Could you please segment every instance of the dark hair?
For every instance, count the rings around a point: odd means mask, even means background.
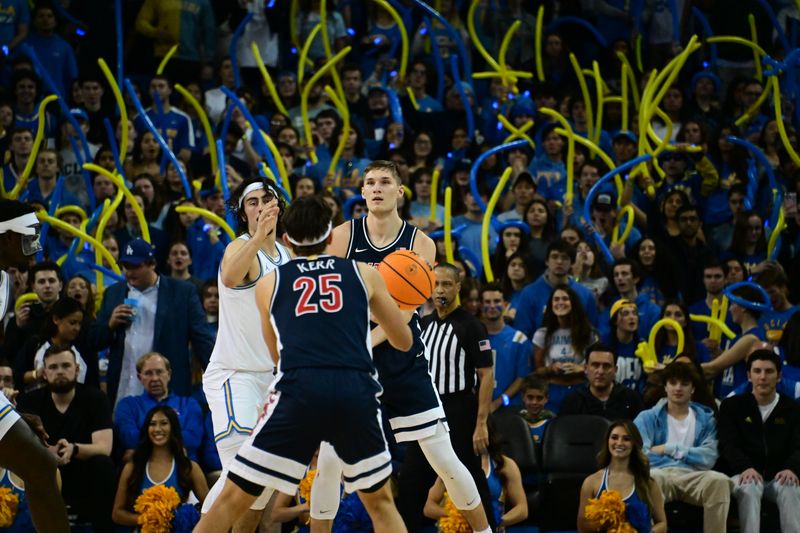
[[[528,389],[542,390],[547,396],[549,386],[547,381],[534,374],[530,374],[524,378],[521,388],[523,395]]]
[[[191,478],[192,462],[185,454],[180,423],[174,408],[164,405],[158,405],[149,411],[140,430],[140,437],[132,459],[133,469],[127,487],[127,495],[126,508],[133,509],[134,503],[140,492],[142,483],[146,473],[146,468],[153,451],[153,444],[149,435],[149,426],[155,414],[162,413],[168,420],[170,424],[170,435],[167,446],[174,459],[175,463],[179,486],[184,494],[184,502],[192,488]]]
[[[55,302],[49,312],[48,320],[44,321],[41,332],[43,341],[49,341],[54,337],[57,331],[57,327],[53,319],[55,318],[62,319],[74,313],[78,312],[85,314],[82,304],[73,298],[64,296]]]
[[[735,255],[744,257],[747,254],[746,249],[746,237],[749,230],[749,218],[756,215],[762,223],[764,219],[759,213],[753,210],[748,210],[739,213],[735,216],[732,240],[729,250]],[[767,249],[767,243],[765,233],[762,229],[758,242],[756,243],[755,254],[765,254]]]
[[[777,372],[780,373],[782,365],[780,357],[771,349],[759,349],[754,351],[747,357],[746,364],[747,372],[750,372],[753,362],[757,360],[769,361],[774,364]]]
[[[693,212],[699,215],[699,209],[696,205],[689,203],[685,203],[677,210],[676,214],[676,218],[678,218],[685,213],[689,212]]]
[[[584,351],[584,361],[588,364],[590,357],[593,353],[611,353],[613,357],[613,361],[616,366],[618,356],[615,350],[612,349],[611,346],[600,341],[597,341],[588,346]]]
[[[784,330],[778,345],[787,364],[794,366],[800,366],[800,311],[795,311],[787,321],[785,325]]]
[[[547,219],[542,230],[542,239],[546,241],[554,241],[556,233],[555,218],[551,212],[545,200],[539,197],[534,197],[525,207],[523,213],[523,219],[522,221],[529,224],[527,219],[528,213],[532,206],[536,204],[543,206],[547,215]],[[574,263],[574,253],[573,251],[572,260]],[[549,256],[549,246],[548,251],[546,257]]]
[[[620,419],[612,422],[605,434],[603,446],[597,457],[598,461],[598,466],[601,470],[605,468],[611,463],[611,455],[608,449],[608,444],[612,431],[618,427],[623,427],[630,437],[633,444],[633,448],[630,456],[628,468],[633,475],[635,483],[635,489],[641,499],[645,502],[652,513],[654,509],[650,487],[651,478],[649,460],[642,450],[643,446],[643,441],[641,434],[636,426],[632,421]]]
[[[444,262],[439,262],[434,266],[434,270],[439,269],[443,269],[449,272],[454,276],[456,281],[460,283],[460,270],[454,265],[450,263]]]
[[[756,278],[757,283],[766,289],[769,287],[781,287],[785,288],[788,287],[788,278],[783,268],[780,264],[776,264],[773,266],[768,266],[761,271]]]
[[[332,216],[332,211],[325,201],[317,196],[310,196],[295,199],[289,206],[283,216],[283,223],[287,236],[299,242],[320,238],[326,232]],[[306,246],[291,245],[295,254],[305,256],[323,253],[328,243],[324,240],[317,244]]]
[[[733,295],[748,301],[755,302],[762,302],[762,295],[756,288],[746,285],[733,289],[735,290],[731,291]],[[756,319],[760,318],[761,314],[761,311],[741,306],[739,306]]]
[[[550,243],[547,247],[545,256],[545,260],[549,259],[552,252],[557,252],[565,254],[569,256],[571,264],[575,262],[576,254],[575,248],[565,241],[558,239]]]
[[[623,266],[627,265],[631,267],[631,272],[633,277],[639,279],[639,282],[641,282],[641,269],[637,261],[633,259],[626,257],[622,257],[615,261],[612,267],[612,276],[615,269],[619,266]]]
[[[240,208],[239,203],[247,187],[254,183],[262,183],[266,191],[277,199],[279,208],[279,224],[282,220],[282,217],[286,209],[286,205],[285,201],[277,189],[274,182],[270,179],[258,176],[243,180],[235,190],[230,193],[227,209],[234,213],[237,223],[237,235],[242,235],[248,232],[248,223],[245,212],[245,206],[243,201]]]
[[[661,377],[664,385],[674,380],[677,381],[689,381],[696,390],[700,388],[701,384],[701,379],[699,374],[694,365],[691,365],[679,362],[673,362],[666,366],[661,373]]]
[[[559,285],[554,287],[548,299],[543,318],[543,325],[546,331],[545,338],[545,345],[549,346],[550,342],[555,331],[561,327],[558,318],[553,311],[552,306],[553,297],[557,291],[564,291],[569,297],[571,304],[571,310],[568,316],[568,327],[571,332],[571,341],[575,354],[581,354],[592,341],[592,332],[589,320],[578,295],[573,289],[566,285]]]
[[[43,361],[45,361],[50,357],[61,353],[68,352],[72,354],[73,360],[77,361],[77,358],[75,352],[71,346],[64,344],[55,344],[48,347],[45,351],[43,357]]]
[[[56,272],[57,277],[59,281],[63,282],[62,272],[60,266],[56,263],[52,261],[43,261],[43,262],[34,264],[29,270],[28,277],[28,284],[32,289],[35,277],[38,272],[47,271],[52,271]]]
[[[517,259],[521,260],[523,267],[525,270],[525,278],[523,287],[532,281],[529,267],[526,260],[526,256],[524,253],[522,247],[519,250],[507,258],[505,258],[505,268],[503,269],[501,281],[503,289],[504,295],[509,302],[513,293],[514,295],[515,290],[512,282],[508,276],[508,267],[511,261]]]
[[[503,293],[503,288],[500,283],[495,281],[490,283],[483,284],[480,288],[480,292],[481,298],[485,292],[495,291]]]

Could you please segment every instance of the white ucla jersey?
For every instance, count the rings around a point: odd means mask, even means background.
[[[279,266],[290,261],[291,257],[287,249],[276,242],[277,258],[270,257],[260,249],[257,254],[260,270],[258,278],[246,284],[231,288],[224,286],[221,277],[221,268],[218,274],[219,306],[218,332],[215,345],[210,360],[208,370],[260,372],[271,372],[275,367],[263,337],[259,312],[256,305],[255,286],[258,280]],[[237,239],[249,240],[251,236],[244,234]]]

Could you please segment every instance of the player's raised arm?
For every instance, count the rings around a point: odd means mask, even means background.
[[[370,293],[370,309],[378,324],[382,327],[389,342],[392,346],[401,351],[410,351],[413,341],[412,333],[407,324],[407,320],[389,293],[381,275],[373,268],[365,264],[358,263],[358,267]]]
[[[256,298],[256,302],[261,318],[262,333],[275,365],[277,365],[280,358],[278,347],[277,337],[272,324],[270,306],[272,300],[276,279],[276,273],[273,271],[265,275],[256,285],[255,294]]]

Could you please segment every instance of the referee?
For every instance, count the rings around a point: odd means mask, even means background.
[[[435,284],[433,295],[436,312],[422,318],[420,322],[425,350],[433,380],[440,396],[450,430],[450,438],[456,454],[473,476],[491,526],[495,529],[494,516],[486,477],[482,469],[480,454],[486,452],[488,445],[487,419],[489,414],[493,387],[492,351],[485,327],[479,320],[460,307],[456,298],[460,290],[459,271],[454,265],[440,262],[435,269]],[[401,481],[398,505],[410,531],[419,531],[425,520],[421,513],[429,490],[436,480],[436,474],[429,466],[417,444],[410,445],[400,472]],[[410,524],[408,510],[414,510],[419,522]]]

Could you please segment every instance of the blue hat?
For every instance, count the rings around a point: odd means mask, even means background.
[[[128,242],[120,256],[119,261],[120,264],[129,264],[137,266],[147,261],[154,260],[154,251],[153,246],[139,237]]]
[[[602,211],[609,211],[615,209],[615,201],[614,197],[610,194],[606,193],[599,193],[594,199],[591,205],[591,209],[594,209]]]
[[[635,144],[638,142],[637,136],[633,132],[629,130],[619,130],[613,134],[612,141],[621,138],[625,138],[629,140]]]
[[[722,83],[719,77],[713,72],[709,70],[704,70],[698,72],[694,74],[690,81],[689,86],[689,90],[693,92],[698,80],[704,78],[709,79],[713,84],[715,88],[715,91],[719,91]]]

